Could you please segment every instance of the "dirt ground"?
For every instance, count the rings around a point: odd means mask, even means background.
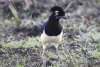
[[[58,0],[52,1],[54,0],[30,0],[27,4],[27,0],[23,1],[14,1],[13,5],[15,6],[18,12],[21,23],[20,28],[17,28],[15,23],[14,22],[13,15],[11,11],[8,6],[10,2],[2,1],[0,1],[0,16],[1,14],[0,19],[0,61],[1,59],[0,67],[41,67],[42,63],[41,55],[42,51],[42,44],[40,47],[36,44],[41,43],[36,40],[35,46],[33,47],[23,47],[26,43],[27,45],[26,40],[28,42],[28,37],[34,38],[38,35],[42,25],[48,18],[50,14],[50,8],[55,5],[57,5],[63,8],[64,9],[70,4],[71,4],[67,9],[65,12],[67,17],[68,17],[68,20],[59,20],[63,22],[62,23],[64,31],[63,38],[62,42],[59,45],[59,51],[62,56],[61,55],[62,60],[60,61],[57,60],[59,59],[52,57],[51,57],[47,54],[46,54],[49,59],[47,63],[47,66],[58,67],[100,67],[100,0]],[[14,47],[7,46],[13,42],[17,42],[19,43],[21,41],[25,41],[21,43],[22,46],[16,48],[16,47],[12,46]],[[51,52],[56,55],[55,47],[51,46],[46,48],[47,52]]]

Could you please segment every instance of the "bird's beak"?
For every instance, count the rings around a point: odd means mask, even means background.
[[[68,18],[65,16],[60,16],[61,18],[66,19]]]

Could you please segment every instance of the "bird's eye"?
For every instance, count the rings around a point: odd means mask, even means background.
[[[55,11],[56,15],[58,15],[58,12],[60,11]]]
[[[55,14],[58,15],[58,13]]]

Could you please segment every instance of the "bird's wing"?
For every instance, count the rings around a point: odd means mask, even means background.
[[[48,22],[48,21],[45,23],[44,23],[39,34],[36,38],[36,39],[40,40],[40,37],[43,32],[44,29]]]
[[[39,34],[40,36],[42,34],[44,29],[48,22],[48,21],[45,23],[44,23]]]

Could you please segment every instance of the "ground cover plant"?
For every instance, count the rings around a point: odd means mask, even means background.
[[[61,19],[64,31],[63,38],[59,45],[60,58],[60,62],[57,58],[57,54],[55,49],[54,46],[47,46],[46,53],[46,55],[48,59],[47,66],[56,67],[100,67],[100,0],[82,0],[84,1],[76,0],[66,0],[60,1],[54,0],[56,1],[48,0],[40,0],[42,1],[36,0],[29,0],[32,2],[27,2],[27,0],[23,1],[19,0],[21,1],[16,2],[18,1],[11,2],[11,3],[17,11],[18,12],[18,16],[20,20],[21,23],[20,26],[17,26],[16,21],[16,19],[9,7],[9,3],[5,1],[1,1],[0,4],[1,5],[0,8],[0,67],[41,67],[42,63],[41,55],[42,53],[42,44],[35,38],[38,34],[43,23],[44,24],[46,22],[50,14],[50,12],[49,10],[52,6],[57,5],[61,6],[64,10],[71,2],[72,4],[67,9],[65,12],[67,17],[68,17],[68,20],[63,20]]]

